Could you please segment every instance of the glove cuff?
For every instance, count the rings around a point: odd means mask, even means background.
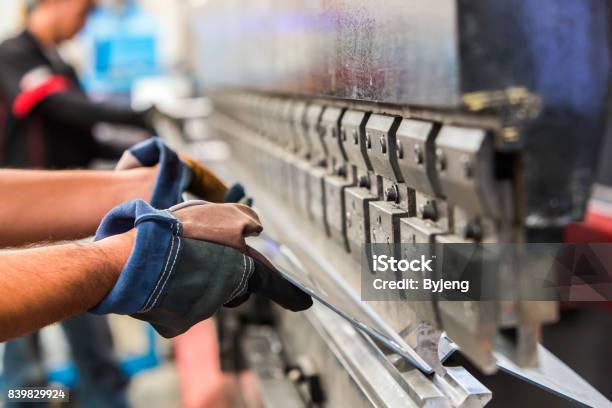
[[[104,314],[108,313],[129,314],[147,311],[158,303],[168,281],[175,269],[182,249],[181,226],[180,222],[168,211],[157,210],[142,200],[133,200],[116,207],[107,214],[102,221],[96,233],[95,241],[114,235],[123,233],[135,227],[137,231],[134,245],[125,266],[113,288],[99,304],[89,311],[95,314]]]
[[[160,209],[168,208],[182,201],[182,194],[187,188],[191,182],[192,174],[190,169],[178,156],[175,152],[171,149],[158,137],[154,137],[144,142],[138,144],[129,149],[129,153],[139,162],[144,166],[149,167],[159,165],[158,173],[151,197],[149,201],[153,207]]]

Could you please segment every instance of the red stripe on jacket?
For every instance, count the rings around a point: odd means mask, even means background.
[[[69,82],[64,76],[58,75],[53,75],[37,86],[22,92],[15,99],[12,108],[14,116],[18,118],[23,118],[27,116],[36,105],[52,94],[59,93],[67,90],[69,86]]]

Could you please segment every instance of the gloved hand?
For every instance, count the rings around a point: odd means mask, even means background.
[[[188,191],[203,199],[213,202],[239,202],[245,199],[244,188],[239,185],[234,185],[230,189],[212,172],[187,156],[183,155],[178,155],[159,138],[152,138],[134,146],[125,152],[116,166],[116,170],[122,170],[139,167],[159,166],[159,171],[150,201],[152,206],[159,209],[168,208],[182,201],[183,192]]]
[[[298,311],[306,309],[312,304],[311,298],[286,280],[281,275],[264,257],[246,244],[245,237],[259,234],[263,229],[255,212],[247,206],[236,204],[216,204],[199,201],[189,201],[168,210],[158,210],[141,200],[135,200],[114,208],[103,220],[96,234],[97,240],[136,228],[136,239],[130,256],[112,291],[91,311],[98,314],[111,313],[128,314],[151,323],[163,337],[173,337],[184,332],[197,322],[208,318],[224,305],[235,306],[245,301],[251,293],[257,293],[267,297],[289,310]]]

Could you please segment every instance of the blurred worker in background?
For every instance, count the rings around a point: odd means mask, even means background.
[[[59,169],[87,167],[94,158],[118,158],[121,150],[94,140],[92,126],[101,122],[129,125],[147,129],[155,110],[139,111],[90,101],[81,88],[75,70],[61,58],[57,50],[58,45],[76,35],[84,25],[87,15],[95,6],[95,0],[29,0],[26,29],[19,35],[0,44],[0,167],[23,168],[52,168]],[[79,315],[62,323],[78,370],[80,392],[88,397],[88,406],[126,406],[125,390],[127,383],[114,357],[110,329],[104,317]],[[35,335],[7,342],[4,359],[4,383],[9,389],[43,385],[47,380],[41,365],[38,341]]]
[[[0,45],[0,98],[1,102],[0,117],[0,166],[7,167],[70,168],[85,167],[95,158],[118,158],[122,149],[113,148],[96,141],[92,134],[92,126],[101,122],[128,125],[148,129],[157,111],[153,109],[142,111],[90,101],[81,88],[75,70],[61,58],[57,50],[58,45],[76,35],[84,25],[87,15],[95,6],[95,0],[31,0],[25,31]]]

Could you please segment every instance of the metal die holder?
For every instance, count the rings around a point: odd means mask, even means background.
[[[296,209],[300,206],[298,201],[303,193],[298,190],[302,187],[298,185],[296,177],[295,164],[294,164],[297,159],[294,154],[285,151],[282,157],[282,170],[281,177],[283,178],[278,180],[285,185],[280,188],[286,190],[287,198],[286,202],[291,208]]]
[[[366,176],[373,171],[372,165],[366,152],[365,135],[365,126],[370,115],[369,113],[350,110],[347,110],[341,120],[340,133],[340,142],[345,153],[350,166],[354,166],[357,180],[362,176]]]
[[[322,106],[313,104],[308,106],[304,118],[304,124],[305,134],[308,138],[310,147],[309,154],[310,162],[315,166],[325,166],[327,159],[327,149],[321,137],[320,120],[325,108]]]
[[[310,164],[305,160],[300,158],[295,158],[291,167],[291,182],[294,187],[294,195],[293,199],[294,205],[301,214],[311,221],[313,221],[314,217],[310,210],[310,204],[311,200],[310,193],[310,171],[312,168]]]
[[[266,162],[262,163],[266,169],[266,176],[267,184],[271,190],[276,191],[276,193],[283,202],[288,201],[288,183],[280,183],[285,177],[285,167],[284,160],[285,152],[277,146],[273,145],[269,145],[266,151],[268,159]]]
[[[299,177],[296,162],[302,160],[299,155],[301,134],[302,129],[297,128],[294,123],[294,113],[296,106],[295,101],[286,100],[281,109],[281,120],[282,124],[279,128],[288,140],[285,146],[287,152],[284,159],[285,161],[286,171],[289,202],[293,209],[300,211],[304,205],[306,195],[305,184],[299,183]],[[297,125],[301,127],[302,121]]]
[[[308,211],[310,215],[311,220],[322,226],[328,236],[329,234],[329,228],[326,220],[325,207],[326,202],[325,195],[325,186],[324,179],[326,172],[327,150],[321,136],[320,120],[325,108],[319,105],[309,105],[305,113],[304,122],[305,133],[310,141],[310,150],[309,155],[310,167],[308,171],[309,195]]]
[[[405,183],[412,188],[427,195],[440,198],[443,197],[436,171],[435,154],[435,137],[437,133],[437,126],[433,123],[408,119],[403,119],[398,128],[396,134],[396,151],[399,168]]]
[[[282,149],[277,148],[272,151],[273,163],[272,161],[270,168],[270,172],[271,190],[277,192],[280,196],[281,202],[290,203],[292,191],[291,185],[286,181],[290,179],[291,168],[287,158],[288,154]]]
[[[366,134],[365,127],[370,115],[369,113],[349,110],[343,115],[341,126],[341,135],[340,140],[349,163],[349,167],[353,167],[352,175],[356,183],[359,187],[367,189],[372,194],[382,197],[382,181],[374,174],[372,165],[367,151]]]
[[[436,168],[443,194],[452,205],[457,205],[465,209],[469,215],[486,215],[495,218],[499,215],[499,195],[494,177],[495,173],[493,164],[494,156],[494,148],[492,135],[481,129],[473,129],[448,126],[443,126],[435,139],[436,153]]]
[[[273,98],[270,104],[269,108],[271,111],[269,115],[269,131],[272,135],[278,146],[286,150],[290,143],[290,138],[286,131],[286,124],[284,120],[283,113],[285,106],[285,101],[277,98]]]
[[[294,141],[295,137],[291,124],[292,119],[290,114],[291,104],[288,100],[279,99],[272,106],[274,109],[273,116],[276,120],[274,123],[274,130],[278,144],[278,157],[280,161],[280,172],[277,176],[282,176],[276,180],[282,182],[277,191],[281,191],[286,202],[292,205],[296,197],[295,185],[292,181],[293,175],[293,165],[295,145]]]
[[[380,199],[377,195],[372,194],[367,188],[357,187],[349,187],[344,190],[345,200],[346,220],[345,222],[347,239],[350,251],[356,261],[361,262],[361,248],[363,244],[368,244],[371,242],[370,233],[370,217],[369,204]]]
[[[293,128],[295,139],[296,149],[295,151],[297,156],[303,158],[308,158],[311,150],[310,140],[306,132],[305,118],[308,105],[304,102],[294,102],[294,107],[291,113],[292,117],[291,123]]]
[[[345,110],[333,107],[327,107],[321,116],[320,125],[320,134],[327,151],[327,167],[331,173],[343,176],[347,175],[346,166],[347,158],[340,140],[340,123]]]
[[[421,192],[418,189],[415,193],[415,201],[416,215],[420,218],[426,221],[434,227],[439,229],[444,232],[450,232],[453,224],[452,210],[446,201],[441,199],[437,199]]]
[[[401,257],[400,250],[400,220],[411,215],[408,211],[397,206],[396,204],[385,201],[370,201],[368,210],[370,221],[370,243],[377,244],[377,254],[384,255],[398,259]],[[398,290],[399,299],[405,299],[405,292]],[[397,280],[401,278],[401,272],[397,271],[396,276]]]
[[[262,109],[263,110],[262,114],[263,124],[262,129],[264,133],[270,141],[276,145],[279,145],[278,135],[276,131],[276,121],[277,121],[275,109],[276,109],[276,99],[267,96]]]
[[[374,175],[372,165],[366,152],[365,133],[365,127],[370,115],[370,113],[351,110],[347,110],[341,120],[340,141],[349,163],[349,167],[353,167],[352,173],[356,186],[345,189],[345,205],[347,238],[350,251],[354,259],[361,263],[361,245],[370,243],[370,226],[369,203],[380,199],[381,188],[378,187],[378,178]]]
[[[494,176],[493,162],[494,154],[492,139],[484,130],[443,126],[435,139],[435,168],[443,195],[453,207],[448,206],[447,211],[450,229],[444,228],[451,233],[435,237],[437,270],[441,270],[445,256],[450,256],[443,249],[444,244],[462,243],[491,242],[495,240],[494,223],[487,218],[498,216],[499,207],[496,203],[498,196]],[[495,372],[495,360],[492,353],[494,340],[497,334],[500,302],[494,301],[444,301],[444,295],[439,295],[437,304],[439,320],[443,330],[457,343],[471,360],[485,372]],[[457,268],[465,267],[460,258],[452,261],[446,259],[446,265],[456,264]],[[422,200],[428,200],[424,195],[417,195],[417,209],[423,208]],[[423,215],[423,211],[417,211]]]
[[[463,353],[486,373],[494,371],[496,366],[506,369],[538,384],[555,384],[549,388],[557,392],[561,383],[554,375],[544,379],[530,376],[538,370],[522,370],[519,366],[530,366],[538,362],[537,343],[540,323],[551,319],[551,305],[534,302],[509,300],[476,302],[455,297],[448,292],[443,292],[430,301],[386,302],[372,302],[372,307],[395,334],[436,372],[426,376],[416,371],[406,371],[394,359],[393,364],[408,383],[400,385],[418,405],[481,406],[490,399],[490,392],[475,382],[463,368],[437,366],[451,352],[461,347]],[[507,242],[515,237],[516,220],[511,218],[514,201],[505,204],[504,198],[514,199],[514,189],[507,198],[504,194],[504,183],[515,186],[510,179],[493,180],[494,190],[500,192],[499,216],[466,207],[468,198],[450,192],[447,206],[437,207],[438,217],[429,217],[420,207],[430,201],[445,205],[446,200],[417,188],[402,172],[400,148],[405,148],[406,144],[396,143],[402,181],[406,183],[404,201],[398,186],[400,199],[391,200],[393,193],[389,188],[399,184],[397,178],[383,177],[378,171],[371,174],[387,188],[374,190],[357,177],[358,163],[364,163],[378,152],[372,152],[364,156],[359,143],[366,147],[365,128],[368,113],[356,112],[353,121],[349,109],[340,121],[340,143],[353,170],[346,173],[355,186],[338,186],[343,192],[347,243],[353,254],[343,254],[335,247],[329,249],[329,241],[319,239],[321,231],[306,230],[308,242],[291,240],[283,237],[294,236],[302,224],[291,225],[290,234],[280,236],[308,268],[322,268],[318,278],[334,272],[346,279],[344,267],[350,258],[361,260],[360,246],[373,240],[388,244],[389,252],[403,259],[396,244],[431,243],[431,251],[436,251],[436,262],[462,257],[440,251],[440,245],[447,243],[462,243],[479,245],[490,242]],[[260,113],[271,114],[262,106],[244,108],[255,98],[230,95],[222,102],[232,115],[219,108],[220,118],[211,118],[222,135],[228,132],[233,134],[232,148],[240,162],[258,176],[255,182],[265,184],[271,193],[265,199],[270,204],[266,210],[274,214],[283,194],[279,180],[286,180],[292,187],[294,204],[304,203],[304,209],[310,209],[311,200],[298,197],[307,195],[312,183],[321,194],[313,200],[323,212],[323,225],[333,226],[332,216],[325,225],[326,216],[337,207],[329,206],[330,198],[338,192],[330,189],[334,175],[319,162],[317,166],[308,162],[308,151],[281,144],[280,138],[292,133],[279,132],[273,142],[259,131]],[[307,103],[296,101],[291,114],[283,113],[295,135],[305,128],[310,129],[318,124],[304,121],[304,116],[296,113],[301,105],[305,114]],[[453,160],[451,150],[439,150],[437,156],[443,159],[439,166],[441,178],[457,175],[455,170],[449,176],[448,160]],[[508,263],[506,277],[491,288],[503,288],[517,275],[516,266]],[[457,259],[450,264],[450,277],[456,279],[462,275],[461,260]],[[352,129],[356,129],[357,139],[356,159],[350,155]],[[447,347],[439,336],[443,329],[457,343]],[[481,234],[465,233],[473,222],[480,222]],[[321,145],[328,147],[326,159],[335,154],[325,133]],[[242,129],[231,126],[230,117],[238,117],[246,126]],[[271,216],[277,223],[290,225],[294,217],[283,212],[283,216],[290,216],[284,221]],[[310,254],[327,254],[320,266],[317,258],[311,260]],[[436,267],[433,273],[432,279],[447,277]],[[511,328],[513,339],[508,339],[502,328]],[[358,168],[363,175],[368,174],[368,167],[363,165]],[[506,340],[502,361],[499,343]],[[475,182],[474,192],[481,194],[480,184]],[[282,163],[290,163],[287,176]],[[330,302],[330,310],[342,302]],[[311,176],[322,171],[319,180]],[[460,185],[468,196],[469,188]],[[347,279],[348,285],[355,286],[354,282]],[[504,307],[509,308],[504,318]],[[455,270],[460,276],[452,276]]]
[[[415,321],[404,330],[406,340],[428,364],[432,366],[436,372],[442,375],[444,371],[439,355],[438,347],[441,334],[441,323],[438,315],[437,304],[434,293],[430,300],[417,299],[408,301],[415,314]],[[434,255],[434,243],[435,237],[444,232],[429,221],[413,217],[400,219],[401,258],[412,259],[422,255],[428,258]],[[420,273],[421,282],[424,278],[436,279],[435,272],[428,274]]]
[[[306,115],[308,106],[305,102],[300,101],[295,103],[293,108],[291,120],[295,141],[296,149],[293,163],[291,169],[291,182],[294,187],[294,195],[293,199],[295,206],[301,214],[311,221],[315,220],[310,210],[311,195],[310,192],[310,174],[311,166],[308,161],[311,155],[311,144],[307,133],[308,131],[306,119]]]
[[[259,139],[253,144],[257,148],[258,154],[254,158],[254,166],[261,176],[262,184],[268,187],[269,172],[267,163],[270,161],[269,148],[270,143],[266,140]]]
[[[328,224],[326,217],[326,198],[325,179],[326,173],[325,168],[310,166],[308,171],[309,193],[309,213],[312,220],[324,228],[326,235],[330,235]]]
[[[369,203],[370,231],[370,243],[387,244],[388,246],[386,253],[393,256],[398,257],[395,244],[400,242],[400,219],[411,215],[407,211],[385,201],[373,201]]]
[[[259,112],[259,116],[258,120],[259,124],[258,127],[267,140],[276,143],[275,136],[272,132],[272,122],[271,113],[272,109],[271,106],[272,102],[270,97],[266,97],[262,96],[260,102]]]
[[[325,186],[325,219],[327,223],[330,236],[344,247],[346,251],[350,251],[347,234],[346,215],[346,205],[345,194],[346,188],[352,186],[352,182],[347,180],[345,177],[335,175],[331,176],[327,175],[324,180]]]
[[[404,182],[399,168],[396,150],[397,146],[395,133],[402,119],[384,115],[372,114],[369,118],[366,124],[366,130],[364,142],[366,149],[366,154],[372,166],[372,170],[378,175],[382,177],[400,183]]]
[[[493,349],[498,327],[498,315],[499,301],[450,301],[444,300],[444,294],[438,294],[438,300],[437,305],[441,327],[453,341],[459,345],[463,353],[477,366],[485,373],[492,373],[496,371],[496,361],[493,355]],[[458,268],[463,269],[467,260],[461,258],[461,254],[457,254],[453,251],[453,259],[444,259],[449,255],[449,251],[445,251],[443,245],[450,244],[466,243],[466,241],[452,235],[435,235],[436,270],[441,271],[446,262],[446,270],[448,270],[448,265],[453,264]]]
[[[336,242],[340,243],[345,250],[349,252],[349,247],[346,232],[346,224],[345,197],[344,192],[345,188],[353,185],[353,179],[348,177],[346,158],[340,139],[340,123],[345,110],[328,106],[325,110],[321,118],[320,129],[321,127],[321,136],[328,151],[327,166],[329,175],[325,176],[325,219],[327,223],[327,229],[331,236]]]
[[[284,146],[283,136],[287,136],[280,134],[277,130],[277,119],[275,113],[278,104],[273,100],[269,98],[267,108],[269,111],[267,115],[268,120],[264,123],[265,129],[265,133],[268,137],[268,142],[261,142],[268,160],[262,162],[266,177],[265,178],[268,186],[276,191],[285,202],[289,199],[288,183],[278,186],[279,180],[283,180],[285,175],[288,176],[285,161],[286,151],[280,146]]]
[[[420,255],[425,244],[430,247],[428,253],[422,255],[428,257],[434,254],[435,237],[445,232],[433,224],[429,221],[413,217],[409,217],[400,219],[400,239],[404,253],[400,254],[407,259],[412,259],[415,254],[410,254],[410,244],[422,244],[417,246],[419,249]],[[437,307],[434,300],[429,301],[416,301],[411,304],[416,314],[418,319],[426,322],[437,328],[441,327],[438,314]],[[436,279],[436,276],[428,276],[429,278]]]
[[[300,142],[299,138],[300,136],[296,133],[295,128],[293,122],[293,112],[295,108],[295,103],[291,100],[285,100],[282,105],[280,111],[281,122],[282,122],[281,130],[286,136],[288,140],[286,146],[287,150],[292,153],[296,153],[299,149]]]
[[[376,175],[381,177],[383,201],[369,202],[371,243],[380,243],[388,245],[388,254],[397,257],[395,244],[400,242],[400,234],[399,219],[413,215],[414,205],[410,206],[409,192],[405,185],[401,184],[403,180],[398,167],[395,134],[401,120],[402,119],[384,115],[372,114],[366,124],[365,144],[367,156]]]
[[[366,150],[366,155],[369,160],[376,175],[382,178],[378,181],[382,186],[382,194],[383,198],[391,207],[396,206],[409,213],[406,216],[412,215],[414,208],[414,193],[403,184],[403,179],[398,167],[395,133],[402,119],[389,116],[372,114],[366,124],[365,144]]]

